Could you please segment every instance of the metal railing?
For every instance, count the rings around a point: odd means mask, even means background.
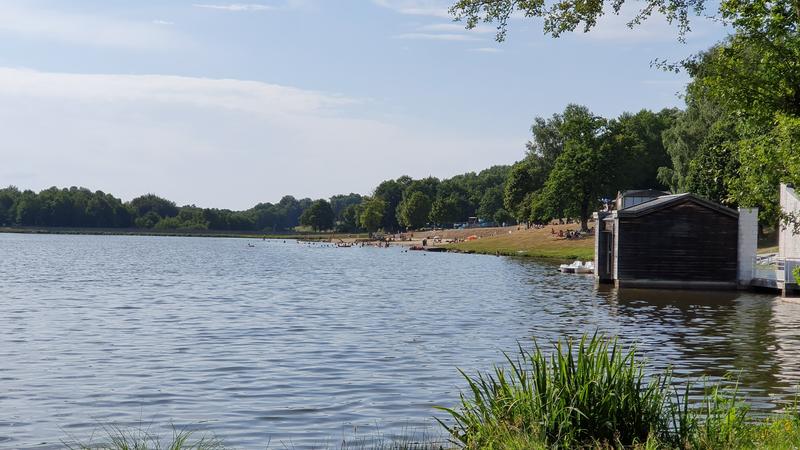
[[[800,258],[783,258],[776,255],[767,255],[763,256],[757,256],[754,258],[753,273],[754,278],[773,280],[786,283],[795,283],[793,272],[796,267],[800,266]]]

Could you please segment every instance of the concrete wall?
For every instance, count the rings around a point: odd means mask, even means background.
[[[754,261],[757,251],[758,215],[758,208],[739,208],[738,235],[738,282],[740,287],[749,287],[754,275]]]
[[[779,256],[786,258],[800,258],[800,234],[794,234],[792,227],[787,227],[781,226],[779,237]],[[788,213],[794,212],[800,214],[800,199],[795,189],[784,184],[780,184],[780,203],[782,211]]]

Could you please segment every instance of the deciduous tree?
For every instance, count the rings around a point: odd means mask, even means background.
[[[303,225],[310,226],[315,231],[328,230],[333,229],[334,221],[334,214],[330,204],[328,201],[321,199],[313,202],[308,208],[304,210],[300,217],[300,223]]]
[[[427,195],[420,191],[416,191],[402,201],[398,207],[397,215],[401,225],[408,229],[418,229],[424,226],[428,221],[431,210],[431,200]]]

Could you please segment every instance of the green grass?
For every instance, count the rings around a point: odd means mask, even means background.
[[[687,382],[682,390],[677,390],[672,383],[671,372],[651,373],[644,360],[638,359],[634,348],[622,348],[615,339],[596,335],[575,340],[558,341],[548,357],[537,345],[531,352],[521,348],[516,358],[507,357],[507,365],[475,376],[464,375],[468,386],[456,408],[440,408],[450,415],[453,424],[442,422],[456,444],[465,449],[483,449],[596,448],[677,449],[800,448],[800,418],[796,405],[782,414],[757,419],[752,417],[748,406],[741,397],[736,383],[708,385],[701,401],[691,402],[689,396],[692,386]]]
[[[575,241],[571,241],[567,244],[534,243],[522,241],[516,242],[505,239],[492,237],[474,241],[445,245],[450,251],[491,255],[514,256],[566,260],[594,260],[594,255],[593,241],[586,239]]]
[[[576,225],[556,225],[541,229],[521,230],[499,235],[485,237],[475,240],[445,245],[449,250],[462,252],[495,255],[532,257],[565,260],[594,260],[594,237],[590,236],[579,239],[564,239],[552,234],[551,230],[559,230],[574,229]]]
[[[775,246],[764,247],[760,247],[757,249],[757,253],[760,254],[778,253],[779,251],[779,246],[775,245]]]

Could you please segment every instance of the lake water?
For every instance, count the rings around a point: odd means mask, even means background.
[[[597,290],[591,277],[558,274],[553,265],[520,259],[470,255],[405,252],[400,248],[335,248],[285,241],[253,241],[255,249],[238,239],[29,235],[0,234],[0,448],[58,448],[64,439],[86,440],[107,425],[144,426],[155,432],[169,432],[171,424],[213,432],[231,446],[242,448],[300,448],[338,441],[354,434],[391,436],[432,426],[433,405],[452,405],[464,384],[456,369],[483,370],[502,359],[501,353],[535,337],[542,343],[560,336],[602,330],[639,344],[642,351],[659,368],[672,363],[679,375],[721,374],[740,369],[741,382],[755,407],[764,412],[793,397],[800,375],[800,305],[771,296],[748,293],[697,293]]]

